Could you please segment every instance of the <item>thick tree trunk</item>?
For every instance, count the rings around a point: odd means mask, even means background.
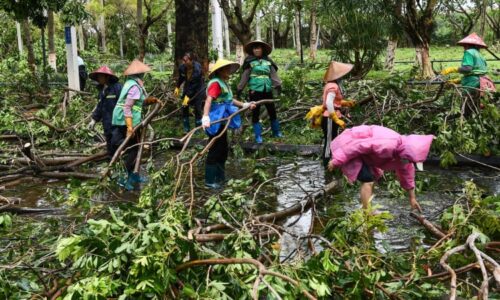
[[[425,42],[421,44],[417,44],[415,47],[416,53],[416,61],[420,68],[421,72],[421,74],[420,74],[422,78],[430,78],[434,76],[434,71],[433,73],[430,57],[430,52],[429,43]]]
[[[398,42],[397,38],[390,38],[388,41],[387,51],[386,55],[385,64],[384,66],[386,70],[393,71],[394,67],[395,58],[395,54],[397,47]]]
[[[258,40],[262,40],[261,31],[261,21],[260,12],[257,12],[256,16],[255,25],[255,31],[256,39]]]
[[[47,23],[48,30],[48,62],[51,67],[55,71],[57,71],[57,61],[54,36],[55,31],[54,14],[52,10],[48,10],[48,25]]]
[[[145,55],[145,43],[146,45],[145,38],[142,28],[143,28],[143,5],[142,0],[137,0],[137,5],[136,16],[137,20],[138,32],[139,46],[138,44],[139,50],[138,59],[143,62]]]
[[[30,24],[28,19],[24,19],[22,22],[23,27],[23,31],[25,38],[25,42],[28,53],[28,61],[29,67],[32,72],[35,72],[36,68],[36,64],[35,57],[32,40],[30,28]]]
[[[310,51],[309,56],[313,61],[316,59],[317,45],[317,25],[316,4],[317,6],[316,0],[312,0],[311,8],[310,25]]]
[[[231,55],[230,38],[230,33],[226,16],[223,13],[223,19],[224,33],[225,47],[226,55],[229,56]]]
[[[241,0],[234,1],[226,0],[218,0],[227,19],[229,28],[231,29],[233,33],[238,39],[243,46],[252,40],[252,34],[251,25],[253,20],[258,6],[261,0],[254,0],[247,16],[244,16],[243,9],[243,4]]]
[[[236,45],[236,62],[237,62],[241,65],[243,64],[245,57],[244,48],[242,44],[238,42]]]
[[[83,27],[84,26],[80,25],[78,27],[77,25],[78,42],[78,47],[80,51],[86,50],[85,49],[85,40],[84,36]]]
[[[186,51],[194,52],[197,57],[199,62],[202,64],[205,74],[207,74],[209,61],[208,60],[208,38],[209,34],[208,30],[209,26],[208,22],[209,18],[209,0],[175,0],[175,11],[176,15],[175,30],[175,54],[174,56],[176,68],[175,67],[176,73],[179,60]]]

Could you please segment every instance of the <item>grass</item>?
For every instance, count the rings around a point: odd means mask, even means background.
[[[300,56],[296,54],[295,49],[276,49],[271,56],[281,69],[281,72],[299,63],[300,61]],[[430,53],[432,60],[461,60],[463,55],[463,47],[456,47],[436,46],[431,48]],[[317,56],[316,62],[320,63],[320,65],[307,69],[307,76],[309,80],[322,80],[323,75],[331,56],[331,50],[319,50]],[[408,61],[414,61],[415,53],[414,48],[397,48],[395,62]],[[389,72],[385,70],[379,70],[375,69],[368,72],[367,79],[382,79],[388,76]],[[500,80],[500,76],[492,73],[492,69],[500,69],[500,61],[488,61],[489,71],[489,76],[494,80]],[[395,70],[399,72],[409,72],[412,68],[413,64],[395,64]],[[438,71],[446,67],[453,66],[459,66],[460,62],[452,62],[448,63],[435,63],[434,68]],[[480,52],[487,59],[495,59],[491,54],[484,50]],[[308,64],[312,62],[308,56],[308,51],[304,51],[304,62]],[[385,55],[381,55],[379,61],[382,66]]]

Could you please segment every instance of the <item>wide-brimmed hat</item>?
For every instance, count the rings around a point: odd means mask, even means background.
[[[111,81],[118,81],[118,78],[112,71],[109,67],[104,65],[104,66],[99,67],[98,69],[88,75],[93,80],[97,81],[97,78],[99,74],[103,74],[109,76]]]
[[[141,74],[143,74],[151,71],[151,68],[147,65],[140,61],[136,59],[127,67],[123,74],[127,76]]]
[[[487,48],[487,46],[484,42],[480,36],[475,33],[473,33],[462,39],[456,44],[464,46],[465,45],[475,45],[483,48]]]
[[[238,63],[223,59],[218,59],[215,64],[211,65],[209,69],[209,77],[212,77],[216,72],[217,71],[226,67],[230,68],[230,74],[232,74],[236,72],[239,69],[240,65]]]
[[[339,62],[333,61],[332,61],[329,66],[324,76],[324,82],[328,82],[333,81],[342,77],[349,73],[352,70],[353,66],[352,64],[347,64]]]
[[[244,50],[247,54],[252,55],[253,55],[253,51],[254,47],[259,46],[261,46],[263,50],[263,55],[269,55],[272,51],[272,47],[267,43],[263,41],[259,40],[255,40],[248,43],[244,46]]]

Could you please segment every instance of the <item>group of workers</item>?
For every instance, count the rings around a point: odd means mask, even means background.
[[[278,67],[269,56],[273,47],[257,39],[244,46],[246,57],[235,97],[230,89],[229,78],[240,69],[240,64],[221,59],[211,66],[206,86],[201,65],[190,51],[183,56],[174,95],[182,99],[184,132],[190,131],[190,107],[194,109],[195,125],[203,127],[211,144],[205,163],[205,186],[214,189],[222,187],[226,179],[225,166],[229,151],[226,127],[236,129],[241,127],[241,117],[236,113],[241,107],[252,110],[252,124],[256,144],[263,143],[259,101],[266,99],[262,104],[266,107],[270,121],[272,135],[279,138],[283,136],[273,100],[275,94],[281,94],[281,81],[277,73]],[[373,197],[373,186],[375,181],[382,176],[383,171],[394,171],[403,188],[408,191],[410,204],[413,209],[421,210],[415,195],[415,167],[420,168],[422,162],[426,160],[433,139],[433,135],[402,135],[388,128],[380,126],[361,125],[347,129],[343,118],[350,108],[356,105],[356,101],[346,99],[342,81],[352,69],[352,65],[334,61],[330,63],[324,77],[322,104],[311,109],[306,118],[310,119],[313,127],[322,127],[324,138],[322,158],[328,169],[340,168],[350,182],[357,180],[361,182],[361,202],[366,209]],[[134,132],[134,128],[141,122],[143,105],[160,102],[156,97],[148,97],[143,84],[143,77],[151,68],[135,59],[125,71],[126,80],[122,88],[117,78],[109,68],[104,66],[90,74],[90,78],[98,82],[99,102],[92,115],[91,128],[98,122],[102,122],[110,158],[127,137],[131,136],[124,161],[128,176],[119,181],[124,188],[131,190],[145,180],[134,170],[139,132]],[[491,87],[492,83],[486,75],[486,62],[478,50],[486,46],[479,36],[472,34],[458,43],[466,48],[461,68],[446,68],[441,74],[446,75],[456,72],[463,74],[462,85],[478,91]],[[248,85],[248,102],[241,101],[243,92]]]

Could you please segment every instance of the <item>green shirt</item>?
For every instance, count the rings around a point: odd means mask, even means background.
[[[472,48],[465,51],[462,62],[462,67],[468,66],[473,68],[470,72],[465,73],[463,78],[461,82],[462,86],[467,87],[479,88],[480,84],[479,83],[479,77],[487,73],[487,65],[485,60],[477,49]]]

